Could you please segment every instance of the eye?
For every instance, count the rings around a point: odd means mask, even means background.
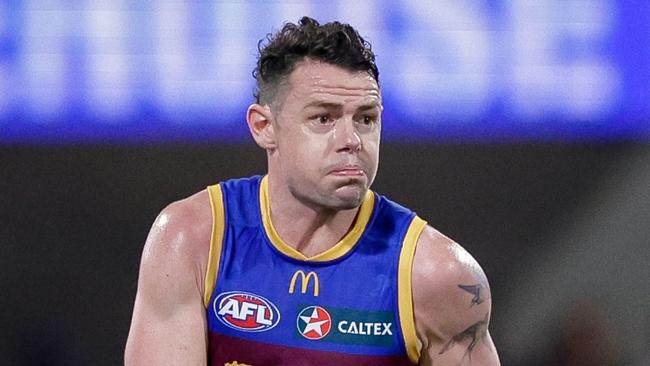
[[[321,124],[327,124],[331,122],[332,120],[332,119],[329,115],[325,114],[323,115],[319,115],[314,118],[315,119]]]
[[[377,117],[372,115],[364,115],[362,118],[362,124],[367,125],[373,124],[376,121]]]

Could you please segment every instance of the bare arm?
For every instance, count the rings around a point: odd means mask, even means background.
[[[133,316],[125,352],[125,365],[206,365],[207,361],[206,321],[202,295],[204,266],[209,240],[209,230],[205,215],[205,208],[202,200],[207,198],[202,193],[173,204],[163,210],[156,220],[149,234],[143,252]],[[212,215],[207,211],[208,219]]]
[[[414,309],[417,334],[422,346],[420,366],[454,366],[467,365],[496,366],[500,365],[499,357],[488,330],[491,310],[491,299],[489,285],[484,273],[476,261],[462,247],[428,226],[418,241],[413,267],[413,289]]]

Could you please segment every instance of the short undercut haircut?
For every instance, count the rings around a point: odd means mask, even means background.
[[[305,16],[300,20],[299,24],[287,23],[278,32],[269,34],[258,43],[259,54],[256,67],[253,73],[257,83],[254,94],[257,104],[272,104],[278,96],[278,92],[282,83],[287,79],[298,63],[306,59],[324,62],[352,71],[366,71],[379,85],[379,72],[375,62],[375,56],[372,51],[370,43],[363,39],[352,26],[335,21],[321,25],[316,20]]]

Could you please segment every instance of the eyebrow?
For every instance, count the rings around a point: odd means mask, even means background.
[[[339,103],[330,102],[322,101],[317,100],[309,103],[302,109],[306,109],[314,107],[323,107],[329,109],[340,109],[344,106]],[[357,111],[364,111],[374,109],[376,108],[381,109],[381,103],[377,102],[372,102],[363,104],[357,107]]]
[[[360,111],[364,111],[368,110],[377,109],[381,110],[382,109],[382,105],[379,103],[372,103],[368,104],[364,104],[358,107],[357,110]]]
[[[309,103],[302,109],[309,109],[307,108],[317,107],[332,108],[337,109],[342,108],[342,104],[332,102],[328,102],[318,100]]]

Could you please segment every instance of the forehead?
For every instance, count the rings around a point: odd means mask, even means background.
[[[381,97],[379,87],[375,79],[368,73],[364,71],[350,71],[334,65],[318,61],[306,60],[297,65],[288,78],[288,98],[295,99],[299,101],[309,102],[315,100],[320,100],[345,103],[357,101],[381,103]]]

